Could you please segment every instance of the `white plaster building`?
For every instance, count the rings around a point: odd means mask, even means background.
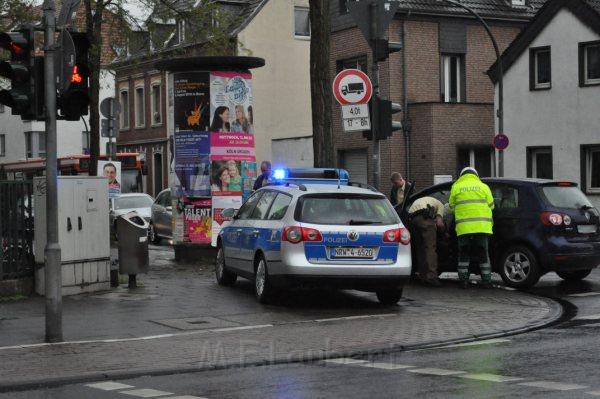
[[[525,29],[502,55],[504,70],[504,113],[505,133],[510,137],[510,145],[505,152],[504,168],[506,177],[534,177],[577,182],[595,206],[600,208],[600,0],[549,0]],[[497,84],[498,72],[496,64],[487,72]],[[496,83],[496,107],[498,87]]]

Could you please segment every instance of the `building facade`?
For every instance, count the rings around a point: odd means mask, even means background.
[[[255,141],[257,162],[264,160],[285,159],[286,166],[312,166],[312,119],[311,115],[309,62],[310,54],[310,31],[307,0],[248,0],[234,3],[222,2],[228,11],[238,16],[239,22],[231,34],[237,45],[235,52],[239,55],[250,55],[264,58],[267,65],[252,71]],[[167,74],[157,70],[153,66],[157,59],[176,55],[180,57],[202,55],[202,46],[194,43],[194,38],[185,37],[186,24],[173,21],[162,21],[163,31],[171,30],[166,39],[167,45],[159,54],[148,55],[148,50],[113,63],[116,73],[116,95],[122,105],[119,137],[117,141],[119,151],[139,151],[145,159],[147,173],[144,180],[145,191],[153,196],[168,186],[173,176],[172,161],[173,157],[167,117]],[[290,145],[302,146],[290,156],[288,149]]]
[[[600,2],[577,0],[549,0],[523,32],[511,45],[502,57],[505,66],[504,89],[505,130],[512,141],[505,153],[505,176],[530,177],[573,181],[578,183],[596,207],[600,207],[600,100]],[[492,78],[497,81],[497,71],[494,66],[490,71]]]
[[[402,50],[390,55],[389,59],[380,64],[380,87],[382,96],[402,105],[404,111],[393,118],[402,121],[404,128],[381,144],[381,191],[388,192],[390,188],[389,175],[396,170],[416,183],[417,189],[427,187],[435,182],[455,178],[459,170],[466,166],[475,166],[484,177],[494,174],[494,152],[492,146],[494,131],[494,86],[485,73],[496,59],[492,44],[483,27],[462,10],[446,5],[443,1],[431,2],[409,0],[402,2],[388,30],[389,40],[402,43]],[[332,34],[331,53],[331,76],[346,68],[357,68],[370,73],[372,60],[370,48],[348,12],[346,0],[331,1]],[[488,22],[502,52],[518,34],[542,2],[538,1],[522,2],[492,2],[476,1],[468,3]],[[337,166],[349,169],[352,179],[373,184],[373,161],[372,142],[365,139],[361,133],[346,133],[342,131],[340,106],[334,103],[333,120]]]

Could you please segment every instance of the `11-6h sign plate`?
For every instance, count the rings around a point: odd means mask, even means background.
[[[371,129],[369,113],[368,104],[356,104],[352,105],[342,105],[342,114],[344,131],[348,132],[369,130]]]

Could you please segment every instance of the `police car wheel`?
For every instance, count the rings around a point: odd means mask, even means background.
[[[510,246],[501,256],[498,263],[499,274],[507,286],[518,289],[526,289],[535,285],[539,280],[542,274],[539,267],[535,254],[527,247],[520,245]]]
[[[376,291],[376,295],[380,303],[384,305],[396,305],[402,297],[402,288],[395,289],[388,289],[380,290]]]
[[[226,270],[224,254],[223,247],[219,245],[217,253],[216,261],[215,266],[215,273],[216,279],[218,284],[224,286],[229,286],[234,284],[237,279],[237,274],[233,273]]]
[[[260,255],[257,261],[255,276],[255,293],[257,300],[261,303],[269,303],[274,295],[274,289],[271,284],[269,280],[268,270],[266,261],[263,255]]]

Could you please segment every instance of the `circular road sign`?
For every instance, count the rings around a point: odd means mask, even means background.
[[[333,82],[333,90],[334,96],[338,102],[342,105],[363,104],[368,103],[371,98],[373,91],[372,83],[367,75],[362,71],[355,69],[346,69],[337,74]]]
[[[503,134],[499,134],[494,137],[493,144],[493,146],[498,150],[505,150],[509,145],[509,137]]]

